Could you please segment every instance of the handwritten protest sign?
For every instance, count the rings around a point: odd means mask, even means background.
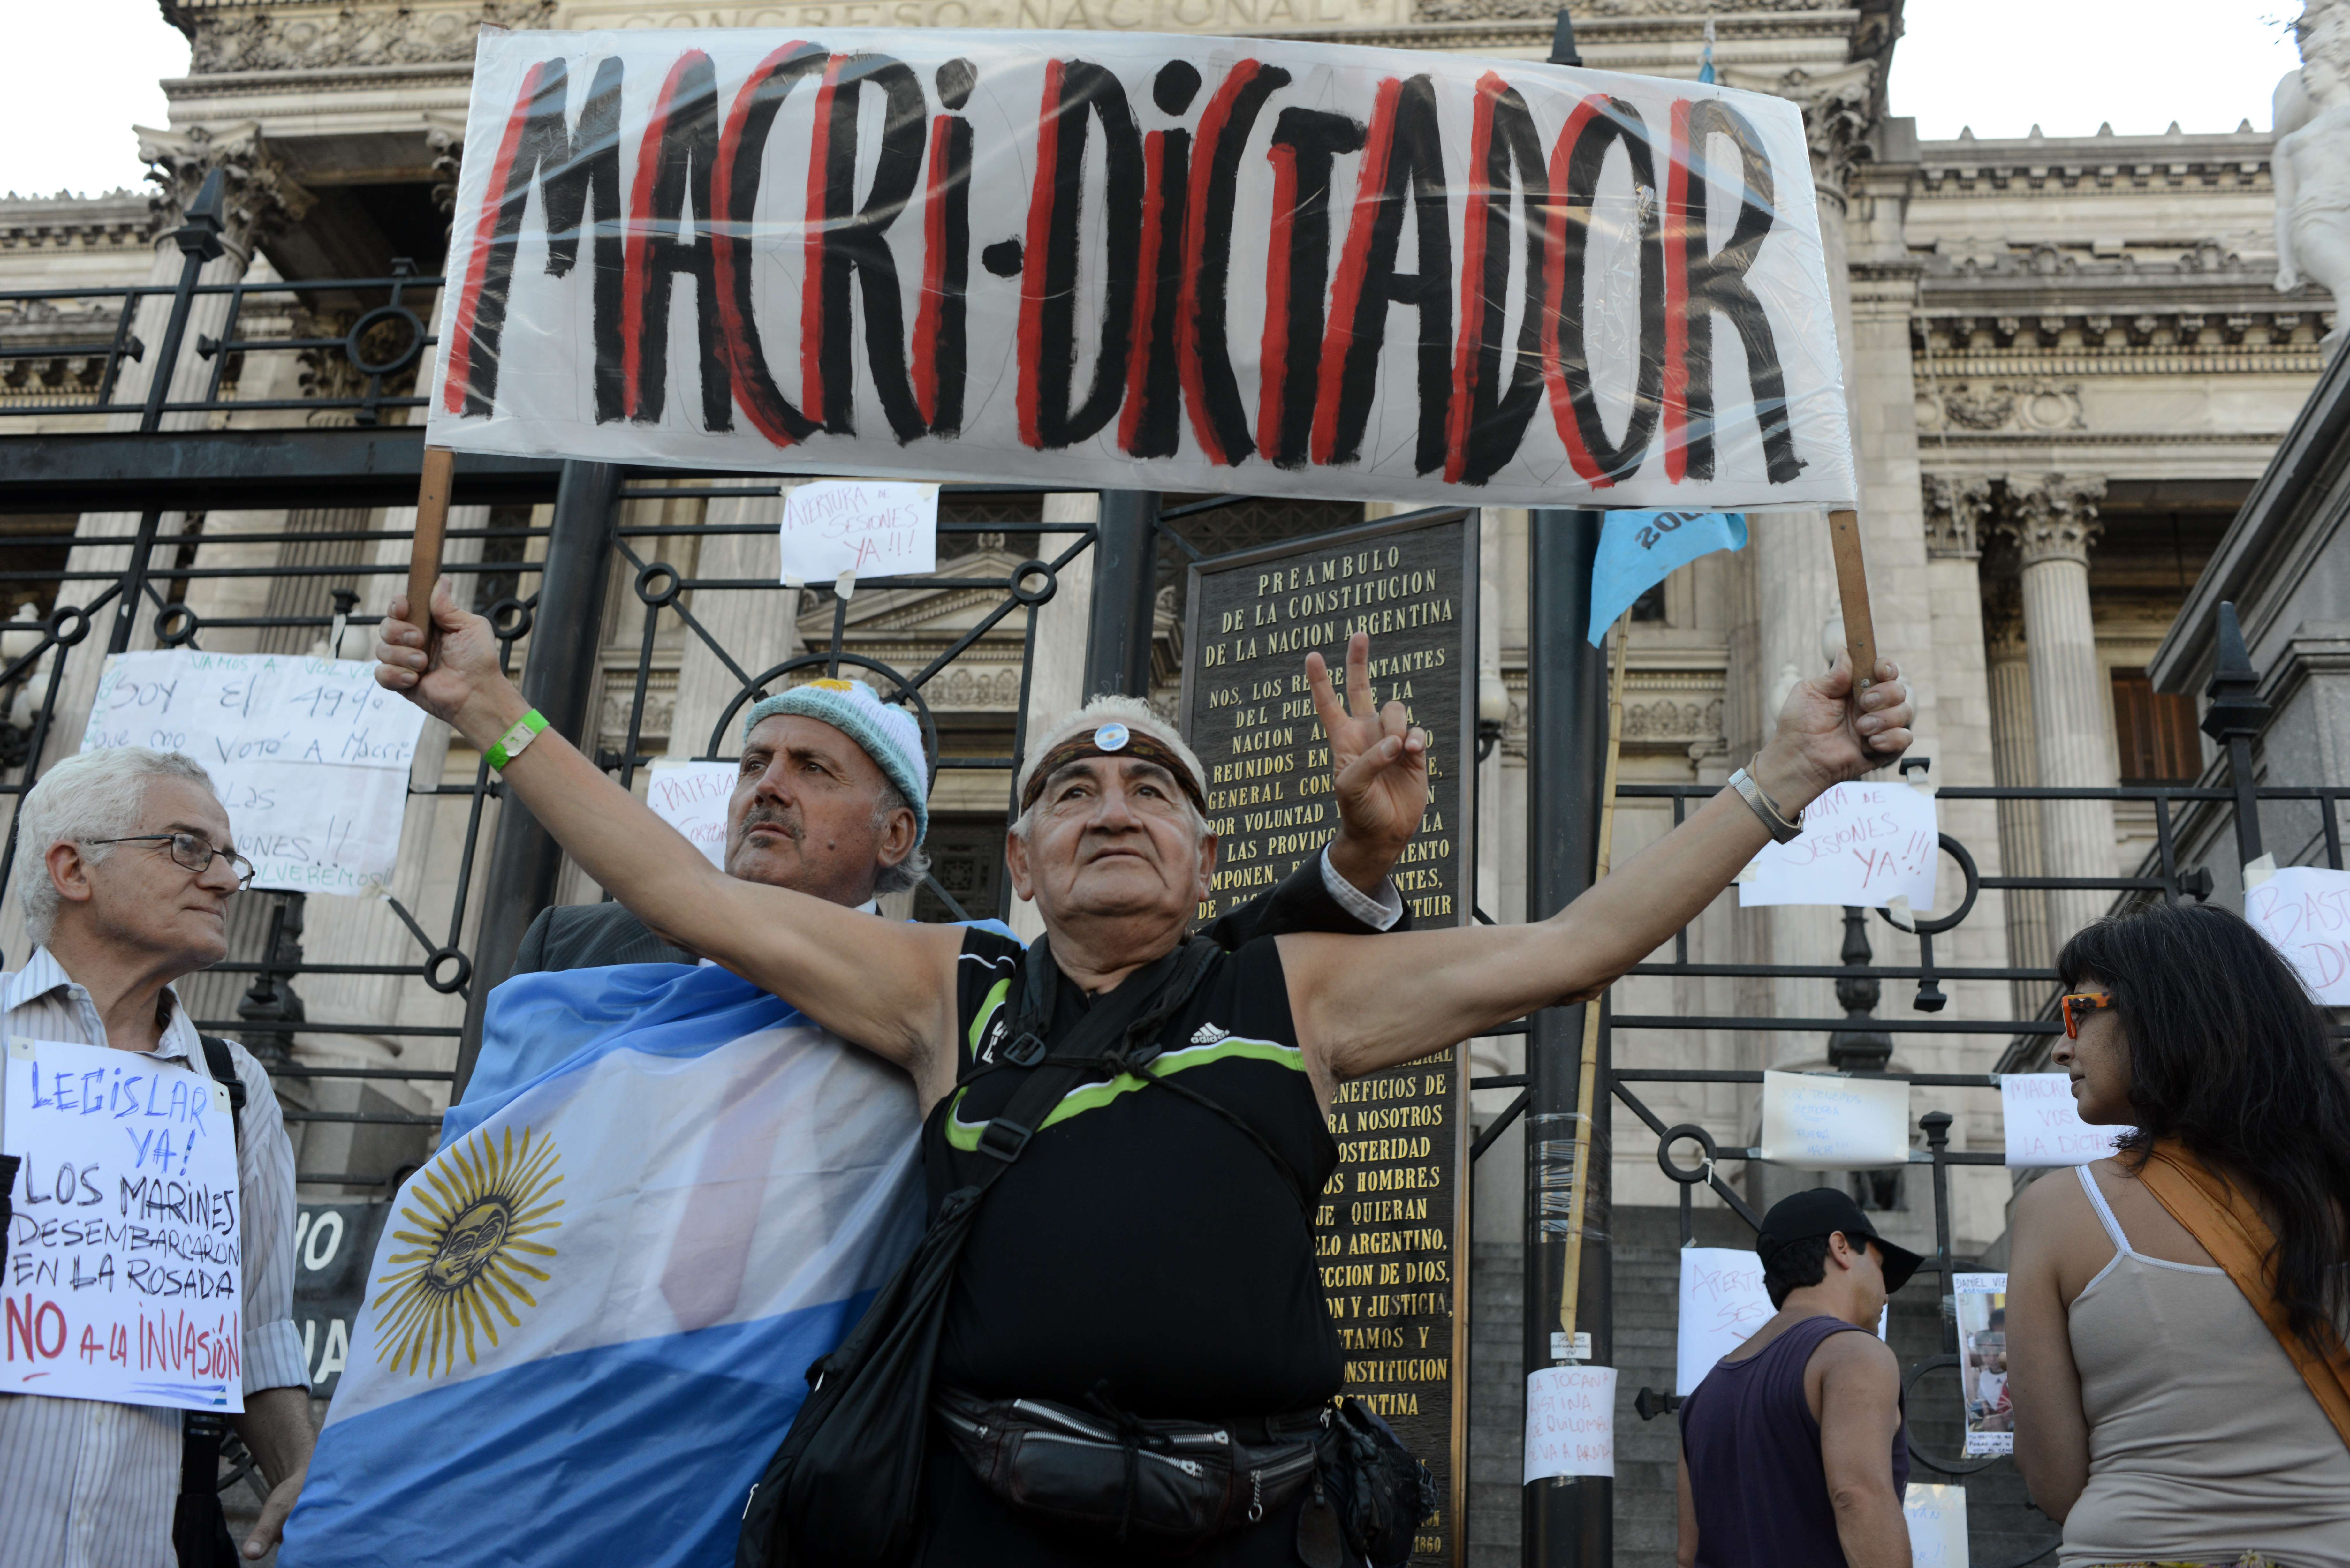
[[[817,481],[788,489],[780,530],[782,581],[791,587],[849,578],[928,573],[935,570],[939,484],[865,481]]]
[[[2317,1001],[2330,1006],[2350,1005],[2350,873],[2313,867],[2290,867],[2279,870],[2246,892],[2246,917],[2292,964]]]
[[[2013,1408],[2008,1389],[2009,1367],[2005,1316],[2007,1277],[2004,1273],[1954,1273],[1952,1290],[1960,1348],[1960,1374],[1965,1430],[1964,1454],[1973,1456],[2011,1453],[2013,1447]]]
[[[11,1035],[7,1043],[0,1147],[19,1158],[0,1302],[0,1391],[197,1409],[242,1410],[242,1262],[234,1137],[226,1089],[184,1066],[131,1053]]]
[[[473,57],[465,163],[460,173],[427,440],[453,449],[796,472],[994,480],[1057,490],[1149,489],[1463,504],[1742,509],[1851,506],[1857,491],[1810,157],[1800,110],[1784,99],[1686,80],[1282,38],[917,27],[838,28],[808,19],[768,27],[491,32]],[[628,223],[567,216],[635,202]]]
[[[1911,1480],[1904,1490],[1903,1510],[1910,1540],[1913,1568],[1970,1568],[1964,1486],[1953,1483],[1935,1484]]]
[[[1613,1477],[1615,1462],[1614,1411],[1617,1369],[1599,1366],[1555,1366],[1537,1369],[1528,1375],[1523,1483],[1555,1477],[1584,1476]]]
[[[2132,1129],[2120,1127],[2090,1126],[2080,1119],[2067,1073],[2001,1075],[2000,1081],[2007,1165],[2012,1168],[2075,1166],[2111,1156],[2118,1141]]]
[[[1906,898],[1911,909],[1923,912],[1933,909],[1939,859],[1938,826],[1933,796],[1907,784],[1861,781],[1837,785],[1815,799],[1803,814],[1801,836],[1788,843],[1767,845],[1738,878],[1741,907],[1791,904],[1885,907],[1896,897]]]
[[[1764,1073],[1762,1158],[1773,1163],[1811,1169],[1866,1169],[1907,1163],[1909,1150],[1908,1083],[1897,1080],[1864,1080],[1831,1074]]]
[[[1677,1341],[1676,1393],[1690,1393],[1721,1357],[1732,1352],[1774,1314],[1763,1284],[1763,1264],[1752,1250],[1685,1247],[1679,1251],[1679,1303]]]
[[[108,658],[81,745],[85,751],[133,744],[184,753],[202,762],[221,793],[239,849],[256,867],[255,887],[294,891],[369,895],[383,885],[394,866],[411,764],[424,718],[421,710],[375,684],[373,662],[171,649],[117,654]]]
[[[648,782],[647,801],[655,814],[693,843],[713,865],[723,869],[727,840],[727,811],[738,773],[737,763],[659,759],[652,763]]]

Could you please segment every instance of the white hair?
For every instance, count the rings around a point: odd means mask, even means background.
[[[923,845],[918,841],[904,858],[896,864],[878,868],[874,890],[877,898],[919,888],[930,870],[931,861]],[[905,796],[885,774],[876,793],[875,833],[883,832],[891,815],[898,810],[912,810]]]
[[[157,779],[182,778],[197,784],[217,797],[217,787],[200,762],[184,753],[127,746],[79,753],[58,763],[25,795],[16,817],[17,848],[12,872],[29,940],[45,946],[52,935],[61,899],[46,863],[47,850],[63,842],[84,846],[84,857],[94,863],[104,859],[110,849],[96,841],[136,835],[142,828],[148,786]]]
[[[1038,764],[1066,740],[1113,722],[1121,722],[1132,732],[1149,736],[1172,753],[1191,774],[1191,781],[1204,795],[1207,778],[1202,764],[1174,726],[1167,722],[1145,701],[1124,695],[1100,694],[1051,727],[1029,747],[1018,780],[1018,794],[1024,797]],[[1186,793],[1180,799],[1195,829],[1195,839],[1204,839],[1210,832],[1208,820]],[[1009,831],[1025,840],[1035,808],[1032,804],[1013,824]]]

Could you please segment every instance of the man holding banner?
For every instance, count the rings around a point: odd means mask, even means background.
[[[1338,1083],[1426,1056],[1537,1008],[1595,993],[1693,918],[1820,791],[1894,761],[1910,742],[1908,693],[1888,663],[1859,695],[1844,664],[1795,688],[1754,767],[1627,867],[1544,923],[1349,939],[1302,932],[1258,941],[1192,972],[1194,989],[1167,1013],[1149,1079],[1122,1072],[1071,1091],[978,1219],[946,1323],[940,1378],[969,1397],[1055,1399],[1142,1417],[1248,1420],[1268,1433],[1336,1393],[1342,1364],[1315,1267],[1310,1200],[1337,1163],[1325,1116]],[[482,746],[539,822],[650,929],[797,1002],[808,1020],[905,1068],[927,1117],[923,1149],[935,1204],[1024,1074],[1097,1007],[1133,1002],[1123,982],[1159,989],[1217,863],[1198,763],[1161,725],[1072,716],[1024,769],[1007,857],[1015,888],[1037,901],[1051,944],[1032,964],[992,932],[879,921],[796,892],[729,878],[533,715],[502,672],[487,623],[457,609],[444,583],[436,589],[437,663],[400,601],[380,628],[379,678]],[[517,1222],[495,1233],[466,1220],[491,1199],[456,1190],[439,1198],[404,1289],[414,1307],[365,1325],[351,1356],[388,1355],[430,1377],[477,1354],[468,1325],[528,1337],[552,1294],[602,1289],[617,1238],[558,1213],[550,1194],[556,1150],[520,1116],[453,1118],[451,1135],[478,1142],[484,1194],[500,1194]],[[1122,1556],[1041,1531],[941,1442],[929,1457],[923,1561],[1095,1563]],[[1408,801],[1425,789],[1426,743],[1391,701],[1366,758],[1381,797]],[[1290,1549],[1308,1495],[1295,1491],[1194,1561],[1272,1563]],[[513,1504],[490,1477],[449,1478],[453,1513],[481,1521]],[[508,1404],[533,1397],[542,1375],[525,1369],[477,1380],[473,1397]],[[499,1269],[520,1299],[454,1302],[454,1291]],[[1317,659],[1308,666],[1326,730],[1348,722]],[[453,1411],[442,1387],[411,1400]]]

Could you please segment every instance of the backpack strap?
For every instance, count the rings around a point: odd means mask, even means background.
[[[206,1066],[212,1078],[224,1085],[230,1100],[233,1136],[240,1149],[242,1145],[242,1116],[248,1099],[247,1088],[235,1068],[228,1043],[224,1039],[199,1034],[199,1039]]]
[[[182,1412],[182,1444],[180,1492],[175,1501],[172,1536],[179,1568],[228,1568],[240,1562],[217,1492],[221,1447],[228,1430],[224,1417],[211,1411]],[[226,1088],[230,1103],[233,1137],[241,1154],[243,1135],[242,1115],[247,1102],[247,1087],[237,1072],[228,1043],[219,1037],[198,1035],[208,1075]]]

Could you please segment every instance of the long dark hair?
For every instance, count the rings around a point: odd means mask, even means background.
[[[2350,1300],[2350,1078],[2337,1056],[2331,1023],[2277,950],[2240,917],[2216,907],[2157,905],[2094,923],[2066,942],[2056,966],[2067,992],[2087,981],[2109,990],[2129,1044],[2130,1100],[2137,1128],[2120,1147],[2140,1165],[2158,1139],[2174,1138],[2224,1178],[2246,1187],[2271,1220],[2277,1242],[2270,1257],[2270,1282],[2298,1339],[2321,1356],[2339,1343],[2335,1326]]]

